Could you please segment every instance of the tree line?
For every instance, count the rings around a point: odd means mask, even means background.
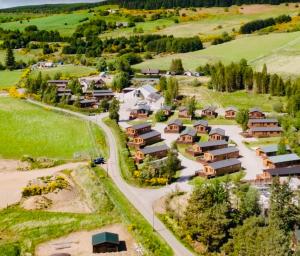
[[[137,0],[111,0],[107,2],[114,4],[118,4],[122,7],[130,9],[159,9],[163,8],[186,7],[227,7],[232,5],[253,4],[272,4],[277,5],[277,4],[293,2],[299,2],[296,0],[291,1],[287,0],[147,0],[143,1]]]
[[[278,24],[290,22],[292,20],[290,16],[288,15],[281,15],[275,18],[271,18],[255,20],[249,22],[242,25],[240,29],[240,33],[245,34],[249,34],[255,31],[271,26]]]

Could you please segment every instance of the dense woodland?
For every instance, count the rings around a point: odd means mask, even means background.
[[[276,4],[292,2],[300,2],[296,0],[288,1],[290,0],[147,0],[143,1],[137,0],[109,0],[110,3],[118,4],[122,7],[133,9],[159,9],[163,8],[184,7],[211,7],[218,6],[225,7],[233,5],[250,4]]]

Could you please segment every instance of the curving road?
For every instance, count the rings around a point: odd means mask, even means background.
[[[154,224],[154,227],[157,233],[161,235],[173,250],[175,256],[186,256],[193,255],[190,251],[181,244],[175,237],[165,226],[154,214],[152,206],[154,201],[170,192],[175,189],[178,184],[173,184],[160,189],[144,189],[135,187],[130,185],[125,182],[121,176],[121,172],[119,166],[117,147],[118,147],[116,140],[113,135],[112,131],[110,129],[107,125],[103,123],[102,119],[108,115],[106,114],[102,114],[95,116],[87,116],[79,113],[64,109],[48,105],[28,99],[27,101],[33,104],[48,108],[76,116],[82,119],[94,122],[104,131],[107,137],[109,145],[110,151],[110,157],[107,162],[109,175],[120,190],[126,197],[144,217],[149,223]]]

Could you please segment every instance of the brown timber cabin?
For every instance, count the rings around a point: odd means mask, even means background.
[[[225,109],[225,119],[235,119],[236,117],[237,112],[238,112],[237,108],[236,108],[232,106],[228,107]]]
[[[260,138],[273,137],[277,137],[281,136],[282,132],[282,128],[280,127],[252,127],[254,128],[250,128],[248,132],[250,136]]]
[[[143,162],[143,161],[147,155],[149,155],[154,158],[160,159],[166,157],[168,153],[169,149],[169,148],[167,145],[163,144],[164,145],[154,146],[149,146],[142,149],[137,150],[135,154],[135,161],[136,163],[140,163]]]
[[[167,133],[180,133],[183,129],[184,128],[183,123],[181,120],[177,119],[169,121],[167,125],[164,129],[164,132]]]
[[[268,169],[284,167],[292,166],[296,165],[300,165],[300,158],[297,154],[291,153],[292,154],[287,154],[274,156],[266,158],[263,161],[264,166],[268,168]]]
[[[250,128],[255,127],[278,127],[279,124],[277,119],[249,119],[248,123],[248,127]]]
[[[202,110],[201,115],[203,117],[213,117],[213,118],[217,117],[216,107],[212,106],[208,106],[206,107]]]
[[[177,140],[177,143],[184,144],[193,144],[197,139],[197,131],[194,129],[186,128],[188,129],[186,129],[182,132]]]
[[[274,145],[271,145],[263,147],[258,147],[256,150],[256,155],[261,157],[264,158],[272,156],[276,156],[278,151],[278,145],[276,144],[272,144]],[[286,149],[287,153],[291,153],[290,147],[287,145],[286,144]]]
[[[194,128],[196,129],[197,133],[203,133],[201,134],[207,133],[210,127],[208,126],[208,122],[205,120],[198,120],[200,121],[196,121],[193,125]]]
[[[207,162],[207,163],[211,162],[215,162],[228,159],[234,158],[238,158],[239,156],[239,149],[235,147],[226,147],[228,148],[217,149],[212,151],[208,151],[204,153],[204,155],[203,160]]]
[[[225,134],[225,130],[218,128],[214,129],[212,129],[209,134],[209,140],[228,140],[227,136]]]
[[[237,172],[241,170],[241,163],[238,159],[232,158],[233,159],[229,159],[210,163],[204,166],[203,173],[206,177],[210,178],[223,175],[232,173]]]
[[[188,110],[188,108],[183,106],[181,107],[179,107],[178,111],[179,109],[178,117],[181,118],[186,118],[191,119],[191,115],[189,115]]]
[[[153,130],[153,131],[139,135],[133,138],[132,141],[128,142],[128,146],[133,147],[134,147],[137,149],[138,149],[145,146],[153,144],[157,142],[161,141],[161,133],[157,131]]]
[[[228,147],[228,142],[224,140],[217,140],[213,141],[210,141],[198,143],[193,144],[193,146],[187,149],[187,153],[189,153],[193,155],[193,156],[197,156],[202,154],[205,152],[212,150],[214,150]]]
[[[146,122],[146,123],[139,124],[131,126],[126,128],[126,133],[128,137],[135,137],[142,134],[147,133],[151,131],[151,124]]]
[[[251,108],[249,111],[249,119],[260,119],[265,118],[265,114],[258,108],[254,107],[256,108]]]

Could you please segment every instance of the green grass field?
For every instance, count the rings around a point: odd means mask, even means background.
[[[199,108],[209,105],[213,105],[219,107],[223,107],[234,106],[238,108],[243,108],[260,107],[264,111],[269,112],[273,112],[273,103],[280,101],[284,102],[284,98],[276,97],[272,97],[268,95],[257,94],[249,93],[245,91],[238,91],[230,93],[222,92],[218,92],[211,90],[204,86],[198,87],[184,86],[180,86],[180,93],[187,96],[195,96],[197,100],[200,104]],[[209,124],[232,124],[235,122],[231,120],[224,120],[216,119],[214,120],[209,120]]]
[[[230,42],[219,45],[209,47],[203,50],[188,53],[168,55],[168,56],[156,58],[144,62],[134,66],[134,67],[139,69],[144,68],[158,68],[164,70],[168,70],[172,59],[178,58],[182,59],[184,68],[187,70],[195,70],[200,65],[213,62],[220,61],[227,63],[234,61],[238,61],[242,58],[246,59],[255,66],[255,63],[265,57],[275,53],[275,52],[283,50],[285,47],[289,47],[300,42],[300,32],[295,32],[293,33],[276,33],[258,36],[258,35],[243,37]]]
[[[59,31],[62,35],[66,36],[70,36],[73,33],[77,26],[83,18],[89,17],[93,16],[86,11],[82,11],[80,12],[76,12],[69,14],[64,14],[50,15],[45,17],[41,17],[32,19],[28,22],[23,20],[22,24],[19,22],[12,22],[0,24],[0,27],[7,29],[15,30],[16,29],[22,30],[26,27],[30,25],[35,25],[41,30],[55,30]]]
[[[25,155],[29,155],[35,157],[43,156],[52,158],[65,159],[73,159],[74,155],[78,155],[79,158],[91,156],[95,156],[96,152],[95,145],[95,140],[105,156],[107,154],[106,145],[103,133],[99,132],[98,128],[91,126],[86,122],[82,121],[77,118],[53,112],[47,109],[35,106],[23,101],[6,97],[0,97],[0,147],[1,157],[6,158],[18,159]],[[96,138],[92,137],[92,133],[96,133]]]
[[[10,71],[8,70],[3,70],[5,71],[0,71],[0,90],[3,89],[5,89],[14,85],[18,83],[21,77],[23,71],[21,70]]]
[[[17,49],[19,50],[14,50],[14,54],[16,61],[18,61],[23,60],[21,61],[27,62],[30,60],[36,60],[40,54],[41,56],[42,54],[42,50],[40,49],[36,49],[28,51],[24,51],[23,49]],[[0,63],[4,64],[5,63],[6,55],[6,50],[0,50]]]
[[[31,74],[31,76],[35,76],[40,72],[42,72],[42,75],[48,75],[51,77],[52,77],[57,73],[61,73],[64,77],[68,78],[73,77],[80,77],[89,75],[91,73],[96,72],[96,68],[94,67],[90,67],[78,65],[68,64],[66,65],[59,66],[52,68],[44,69],[40,69],[34,70]]]

